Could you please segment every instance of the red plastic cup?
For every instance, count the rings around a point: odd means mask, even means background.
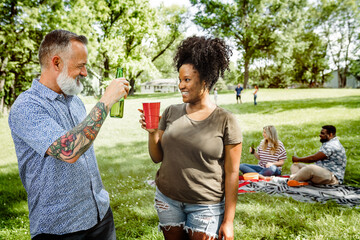
[[[143,112],[145,117],[146,127],[148,129],[156,129],[158,128],[160,109],[160,102],[144,102],[143,105]]]

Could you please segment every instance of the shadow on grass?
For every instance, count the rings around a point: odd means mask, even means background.
[[[6,165],[0,167],[2,172],[8,172],[5,174],[0,174],[0,216],[1,222],[6,223],[5,219],[16,218],[25,214],[29,214],[25,211],[19,210],[19,205],[22,204],[27,205],[27,195],[25,190],[21,182],[17,168],[12,166]],[[8,168],[16,170],[9,171]],[[11,165],[17,166],[17,164],[13,164]]]
[[[350,109],[356,109],[360,108],[360,96],[349,96],[347,97],[333,98],[321,99],[315,98],[317,99],[294,100],[286,101],[269,101],[259,102],[257,106],[254,106],[253,103],[244,103],[240,105],[238,104],[230,104],[222,105],[220,106],[226,109],[235,114],[258,113],[256,114],[270,114],[282,112],[291,110],[302,109],[317,108],[326,109],[335,107],[339,106]]]
[[[117,144],[116,147],[100,147],[96,149],[96,153],[102,178],[106,189],[109,193],[114,214],[115,223],[117,232],[118,239],[131,239],[135,238],[152,239],[154,234],[161,238],[162,235],[155,230],[155,234],[153,229],[157,229],[158,219],[156,212],[153,206],[154,200],[155,188],[146,183],[147,180],[154,180],[157,169],[160,165],[154,164],[150,159],[147,148],[147,142],[130,142],[132,143]]]

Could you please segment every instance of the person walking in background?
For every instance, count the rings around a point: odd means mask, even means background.
[[[254,104],[256,107],[257,103],[256,101],[257,99],[258,86],[256,84],[254,87],[254,93],[253,91],[254,99]]]
[[[155,206],[157,210],[160,222],[159,226],[164,235],[165,239],[177,240],[190,239],[234,239],[233,223],[237,199],[238,175],[242,146],[242,135],[236,119],[231,113],[217,106],[210,100],[209,91],[228,68],[231,51],[224,41],[217,38],[210,38],[193,36],[186,39],[179,45],[174,59],[179,75],[179,86],[184,104],[170,105],[162,115],[158,129],[147,129],[143,113],[139,121],[143,129],[147,130],[149,134],[149,152],[153,162],[161,164],[156,176],[156,185]]]
[[[243,89],[239,83],[235,89],[236,97],[237,104],[238,102],[239,104],[239,99],[241,104],[242,102],[241,97],[241,93]]]
[[[76,94],[80,93],[82,89],[81,79],[87,77],[87,37],[64,30],[54,30],[46,35],[40,46],[39,53],[39,59],[41,67],[41,77],[33,81],[30,89],[24,92],[17,98],[12,107],[8,119],[17,155],[20,178],[27,192],[30,224],[30,232],[32,239],[78,239],[116,240],[116,235],[113,217],[109,202],[109,195],[103,186],[92,144],[105,120],[112,105],[122,97],[126,97],[129,91],[129,83],[123,78],[112,81],[99,101],[87,116],[84,104]]]
[[[217,104],[218,92],[216,86],[214,89],[214,99],[216,106]]]
[[[263,139],[257,148],[257,152],[253,147],[250,147],[250,153],[252,154],[259,160],[258,165],[246,164],[244,163],[240,164],[240,171],[243,173],[256,172],[263,176],[274,176],[281,175],[282,166],[287,158],[286,150],[282,142],[278,138],[277,132],[275,127],[271,125],[263,127]]]
[[[318,152],[310,156],[302,157],[293,156],[292,158],[293,164],[290,169],[291,173],[290,178],[287,184],[294,187],[296,186],[309,185],[309,182],[315,184],[325,184],[334,185],[343,183],[344,179],[346,164],[347,160],[345,150],[344,148],[336,136],[336,128],[331,125],[323,125],[319,137],[322,144]],[[305,163],[316,163],[314,164],[303,164]]]

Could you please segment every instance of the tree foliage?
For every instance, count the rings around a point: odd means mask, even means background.
[[[154,61],[163,54],[180,38],[181,34],[179,28],[182,23],[181,15],[185,9],[171,8],[164,8],[154,9],[150,7],[148,1],[139,0],[129,1],[90,0],[91,5],[90,12],[93,21],[92,25],[99,30],[94,34],[96,45],[96,56],[90,67],[101,76],[100,81],[100,86],[106,81],[113,77],[117,66],[125,68],[125,76],[130,81],[131,89],[130,93],[134,93],[136,81],[140,82],[143,71],[156,71]]]
[[[239,67],[244,73],[244,87],[248,84],[258,84],[270,87],[285,87],[291,84],[300,84],[310,86],[320,86],[327,80],[331,67],[331,61],[336,64],[338,72],[345,76],[348,71],[348,65],[351,55],[356,56],[359,49],[359,2],[355,0],[322,0],[317,1],[295,0],[238,0],[228,1],[212,0],[208,1],[202,0],[191,0],[192,4],[198,9],[194,22],[208,31],[209,34],[226,38],[233,42],[237,49],[241,54],[239,61]],[[341,82],[344,84],[344,77]]]
[[[88,36],[89,61],[88,65],[89,79],[97,79],[100,86],[105,85],[106,81],[113,78],[117,67],[124,67],[125,77],[130,81],[132,94],[140,82],[162,77],[169,78],[177,76],[172,67],[172,58],[177,44],[184,36],[184,23],[187,18],[186,9],[178,7],[165,7],[151,8],[148,0],[70,0],[64,1],[42,0],[0,0],[0,110],[9,107],[20,93],[30,87],[32,79],[38,76],[40,71],[37,55],[39,45],[45,34],[54,29],[65,29]],[[226,39],[234,46],[240,55],[236,66],[232,66],[232,72],[226,74],[224,81],[228,84],[236,84],[242,82],[245,88],[250,84],[257,84],[263,87],[286,87],[293,84],[299,84],[309,86],[320,86],[326,81],[331,70],[337,70],[339,75],[339,86],[345,86],[347,75],[351,72],[358,76],[358,58],[360,47],[360,4],[358,0],[285,0],[189,0],[198,9],[193,21],[212,35]],[[87,93],[97,93],[89,82],[84,82]]]
[[[360,59],[356,59],[358,60],[352,60],[350,64],[350,68],[349,72],[353,75],[354,75],[358,82],[359,80],[360,82]]]
[[[351,60],[357,59],[360,52],[360,2],[357,0],[321,0],[316,7],[316,12],[320,13],[319,16],[319,31],[326,41],[327,44],[328,54],[331,61],[338,73],[338,87],[345,87],[346,83],[346,77],[349,73],[349,69]]]
[[[261,1],[257,0],[234,0],[234,2],[211,1],[199,0],[191,0],[191,4],[198,7],[198,11],[194,20],[194,22],[202,27],[215,36],[224,37],[228,38],[235,43],[236,48],[243,55],[239,62],[244,69],[244,88],[246,88],[248,81],[250,64],[259,57],[268,54],[273,49],[276,37],[276,33],[274,30],[280,27],[281,21],[278,21],[278,13],[281,9],[281,2],[275,4],[268,0]]]
[[[90,76],[95,76],[101,84],[114,77],[116,67],[124,67],[126,76],[130,81],[133,92],[135,88],[135,81],[141,82],[142,72],[159,72],[153,62],[170,49],[182,36],[180,29],[183,20],[182,15],[186,9],[171,7],[151,8],[148,0],[79,0],[59,1],[43,0],[45,1],[32,0],[18,1],[0,0],[0,81],[1,109],[10,106],[21,92],[29,88],[33,78],[38,76],[40,72],[37,53],[41,41],[46,34],[52,30],[61,28],[87,36],[89,40],[89,57],[88,68]],[[88,92],[94,92],[90,83],[84,83]]]
[[[0,58],[0,95],[1,99],[0,106],[0,110],[6,106],[10,106],[20,93],[30,87],[32,78],[39,73],[39,69],[37,57],[37,50],[44,35],[51,29],[58,27],[56,19],[63,15],[64,4],[60,2],[44,1],[40,7],[38,7],[38,1],[33,1],[29,0],[21,1],[1,0],[0,5]]]

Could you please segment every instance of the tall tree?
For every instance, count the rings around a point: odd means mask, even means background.
[[[181,29],[183,9],[151,9],[147,0],[78,0],[58,1],[46,0],[42,1],[34,0],[15,1],[11,0],[0,0],[0,105],[0,112],[5,106],[10,107],[20,93],[30,87],[32,79],[40,74],[40,68],[37,56],[37,52],[42,39],[51,30],[62,28],[87,36],[89,40],[89,58],[88,67],[90,75],[96,75],[101,81],[109,79],[115,68],[119,66],[125,67],[127,76],[135,90],[135,82],[144,70],[156,69],[153,62],[181,38]]]
[[[40,71],[37,58],[37,51],[40,43],[44,35],[50,30],[60,26],[58,20],[64,15],[65,3],[56,1],[41,1],[39,6],[39,1],[31,0],[18,1],[6,0],[0,0],[0,83],[0,112],[2,112],[13,103],[18,95],[23,91],[30,87],[32,79],[38,75]]]
[[[288,4],[288,15],[290,15],[286,29],[279,35],[279,40],[277,40],[277,49],[274,61],[279,66],[288,66],[288,71],[286,71],[286,76],[293,83],[299,83],[310,86],[309,87],[321,85],[325,77],[324,72],[328,69],[327,52],[327,47],[326,43],[315,30],[318,25],[315,9],[305,1],[296,1],[291,4]]]
[[[326,40],[328,45],[328,52],[331,61],[338,73],[338,87],[346,87],[346,77],[349,72],[349,65],[351,60],[357,58],[360,52],[360,41],[359,37],[360,31],[360,3],[356,0],[322,0],[317,4],[319,14],[321,13],[319,17],[320,24],[319,31]]]
[[[301,41],[303,46],[294,49],[292,57],[294,60],[293,68],[294,78],[294,82],[306,84],[310,87],[317,86],[321,86],[325,82],[327,78],[327,74],[324,73],[329,69],[327,55],[327,48],[325,43],[316,33],[312,32],[307,32],[309,33],[304,33],[297,38],[297,41]]]
[[[159,73],[159,75],[165,75],[176,77],[177,74],[174,68],[173,62],[173,58],[175,50],[178,44],[183,38],[183,32],[185,31],[184,24],[186,12],[186,9],[175,5],[168,7],[160,6],[157,10],[157,24],[153,30],[154,38],[152,38],[150,44],[144,46],[142,51],[148,56],[150,56],[152,68],[147,71],[146,70],[147,74],[153,74]],[[146,81],[150,79],[154,79],[154,76],[143,76],[144,70],[142,70],[137,73],[136,77],[141,81]],[[163,62],[166,58],[167,61],[160,64],[162,56],[163,57]]]
[[[319,23],[313,19],[317,13],[306,0],[291,0],[287,1],[271,0],[242,0],[224,1],[214,0],[210,1],[200,0],[191,0],[192,4],[198,7],[198,12],[194,21],[213,35],[229,38],[235,45],[241,54],[240,65],[244,70],[244,87],[248,84],[250,66],[252,66],[251,74],[255,74],[252,78],[252,82],[256,82],[268,87],[284,87],[293,82],[307,84],[311,86],[323,83],[326,79],[325,71],[328,67],[327,56],[327,45],[315,30]]]
[[[215,36],[225,37],[235,42],[236,49],[243,55],[240,62],[244,69],[244,88],[246,88],[249,78],[249,69],[254,60],[269,52],[275,47],[276,39],[276,30],[281,29],[284,22],[280,13],[283,8],[284,3],[281,1],[265,0],[261,1],[257,0],[235,0],[231,3],[214,0],[209,1],[205,0],[191,0],[191,4],[198,7],[198,11],[195,17],[194,22],[202,27]]]
[[[145,70],[155,70],[153,62],[167,50],[181,35],[179,28],[182,22],[179,11],[184,11],[176,9],[172,11],[168,10],[150,8],[148,1],[140,0],[113,1],[103,0],[94,0],[93,7],[93,15],[95,16],[96,24],[101,31],[99,33],[98,42],[97,69],[101,70],[102,81],[107,81],[110,77],[110,73],[117,67],[121,66],[125,68],[125,72],[126,78],[130,80],[131,89],[130,94],[134,93],[135,87],[135,82]]]

